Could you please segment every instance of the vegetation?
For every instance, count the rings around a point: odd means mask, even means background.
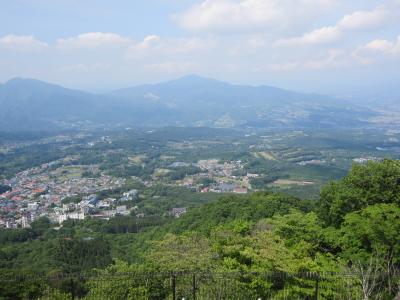
[[[29,229],[0,229],[0,299],[67,299],[72,288],[77,296],[88,299],[164,299],[171,296],[171,273],[179,272],[177,293],[183,297],[191,290],[192,273],[201,274],[196,279],[206,300],[220,293],[229,298],[309,298],[313,296],[315,278],[300,276],[267,277],[260,274],[309,274],[354,273],[355,278],[335,279],[328,277],[320,282],[322,299],[391,299],[398,293],[399,278],[395,275],[400,266],[400,162],[392,159],[353,165],[348,173],[353,157],[383,157],[375,148],[383,143],[380,134],[367,133],[339,135],[335,132],[284,133],[262,132],[244,138],[242,132],[201,128],[165,128],[152,131],[102,132],[76,138],[73,132],[67,140],[44,134],[15,137],[11,134],[0,134],[5,140],[0,141],[0,179],[13,177],[16,173],[44,163],[52,163],[48,168],[55,170],[64,164],[80,170],[82,176],[91,178],[105,174],[122,178],[125,183],[120,187],[97,192],[98,199],[115,198],[117,204],[133,208],[130,216],[119,216],[109,220],[87,219],[80,221],[65,221],[60,228],[45,218],[37,219]],[[194,189],[219,185],[219,179],[200,176],[193,176],[193,186],[179,186],[186,177],[202,171],[192,164],[203,159],[216,159],[222,162],[241,162],[232,175],[242,177],[249,175],[252,194],[244,195],[201,193]],[[136,188],[140,195],[133,200],[121,202],[122,193]],[[178,207],[185,207],[189,211],[179,218],[172,217],[169,212]],[[62,204],[81,202],[83,195],[64,198]],[[389,150],[384,154],[395,158],[399,155]],[[10,191],[10,187],[1,185],[0,192]],[[104,134],[112,137],[112,142],[103,139]],[[83,279],[76,275],[91,274]],[[18,277],[25,273],[26,281]],[[70,160],[54,160],[74,157]]]
[[[0,185],[0,194],[7,192],[12,190],[13,189],[9,186],[5,185]]]
[[[97,271],[96,276],[80,284],[81,292],[86,299],[98,299],[99,295],[111,299],[131,298],[136,299],[164,299],[171,291],[166,287],[169,283],[160,277],[143,278],[140,272],[205,272],[239,274],[243,275],[230,278],[229,282],[247,296],[265,297],[273,295],[277,300],[284,291],[293,298],[308,298],[313,294],[313,286],[307,278],[287,279],[283,285],[274,278],[261,277],[256,274],[268,272],[292,274],[296,273],[359,272],[358,274],[378,274],[379,285],[357,277],[351,282],[352,288],[346,290],[356,298],[373,299],[378,298],[389,299],[399,293],[395,270],[400,267],[400,202],[400,163],[394,159],[354,166],[346,177],[324,187],[319,201],[304,200],[283,194],[268,192],[260,192],[247,196],[227,196],[193,209],[179,219],[121,217],[107,221],[91,220],[68,222],[57,232],[45,219],[38,220],[31,229],[9,230],[0,230],[0,266],[5,277],[23,269],[46,274]],[[39,296],[40,291],[26,287],[18,292],[10,286],[1,285],[2,296],[6,299],[23,299],[29,292]],[[326,280],[322,299],[337,299],[333,296],[338,294],[338,282]],[[127,277],[121,277],[118,282],[96,283],[115,273],[132,273]],[[203,280],[203,287],[211,292],[213,286],[211,279]],[[65,293],[62,287],[52,289],[52,293]]]
[[[370,205],[385,203],[392,203],[400,205],[400,161],[385,160],[381,163],[374,163],[370,162],[366,165],[354,165],[349,174],[343,180],[329,184],[321,191],[321,206],[320,210],[321,216],[329,225],[339,226],[347,214],[351,212],[360,210]]]

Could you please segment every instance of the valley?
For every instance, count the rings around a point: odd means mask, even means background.
[[[218,197],[222,194],[249,194],[261,190],[283,192],[302,198],[317,198],[321,187],[330,181],[339,179],[345,175],[352,164],[363,164],[367,162],[400,157],[399,134],[391,131],[369,131],[355,130],[345,133],[330,130],[308,131],[251,131],[203,128],[166,128],[162,129],[129,130],[109,132],[65,132],[58,134],[41,133],[27,134],[25,138],[9,135],[1,144],[3,152],[0,156],[3,168],[1,184],[12,189],[0,195],[1,214],[0,225],[7,228],[29,228],[31,223],[41,217],[48,217],[52,222],[62,224],[64,220],[73,219],[98,218],[107,220],[118,215],[128,215],[141,219],[169,218],[174,210],[180,209],[184,212]]]

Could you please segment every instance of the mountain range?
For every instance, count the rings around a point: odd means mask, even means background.
[[[134,126],[148,127],[169,126],[249,127],[274,128],[318,128],[367,126],[367,119],[376,115],[372,110],[341,100],[329,96],[300,93],[268,86],[253,86],[237,85],[192,75],[173,80],[156,84],[147,84],[119,90],[104,94],[98,94],[75,90],[33,79],[14,78],[4,84],[0,84],[0,130],[52,130],[69,129],[122,128]]]

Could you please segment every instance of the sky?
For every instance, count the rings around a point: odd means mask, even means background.
[[[400,88],[400,8],[400,0],[152,0],[0,0],[0,83],[14,77],[33,78],[60,84],[67,87],[91,90],[107,90],[174,79],[191,73],[239,84],[268,85],[301,91],[338,94],[381,91]]]

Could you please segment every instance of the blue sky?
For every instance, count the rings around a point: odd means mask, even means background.
[[[0,82],[4,82],[13,77],[29,77],[57,83],[70,87],[89,89],[109,89],[176,78],[188,74],[196,74],[242,84],[266,84],[303,91],[331,93],[347,93],[396,89],[400,76],[400,0],[355,0],[351,1],[337,0],[156,0],[140,1],[114,0],[14,0],[0,2]]]

